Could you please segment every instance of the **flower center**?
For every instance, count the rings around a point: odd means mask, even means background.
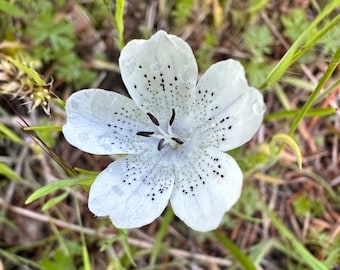
[[[175,111],[176,110],[172,109],[172,114],[168,123],[168,127],[166,131],[160,127],[160,124],[158,120],[155,116],[150,113],[146,113],[152,122],[156,127],[158,132],[142,131],[137,132],[136,135],[146,137],[151,137],[158,138],[159,140],[157,147],[159,151],[163,149],[166,144],[168,144],[173,148],[175,149],[180,145],[184,143],[179,137],[179,136],[175,134],[172,128],[175,118]]]

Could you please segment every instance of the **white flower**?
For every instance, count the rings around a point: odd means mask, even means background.
[[[160,215],[170,200],[174,213],[190,227],[198,231],[206,231],[214,229],[218,226],[225,212],[233,206],[240,196],[242,185],[242,173],[234,159],[224,152],[237,147],[250,140],[261,124],[265,108],[262,96],[258,90],[248,86],[243,68],[240,63],[234,60],[221,61],[211,66],[201,78],[197,85],[198,68],[192,51],[186,42],[175,36],[160,30],[148,40],[134,40],[128,43],[121,53],[119,61],[122,77],[132,99],[116,93],[99,89],[89,89],[76,92],[66,102],[67,123],[63,128],[63,132],[68,142],[86,152],[105,155],[123,153],[128,155],[112,163],[100,173],[91,187],[89,195],[89,208],[96,216],[109,216],[116,227],[123,228],[139,227],[150,223]]]

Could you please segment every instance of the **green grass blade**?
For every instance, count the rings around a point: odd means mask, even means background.
[[[64,200],[69,195],[67,194],[69,193],[65,192],[61,194],[55,197],[54,197],[46,202],[42,207],[43,212],[44,211],[46,211],[50,208]]]
[[[327,22],[326,26],[316,33],[315,33],[313,37],[308,40],[306,44],[299,49],[294,55],[293,62],[294,62],[299,59],[302,55],[312,47],[313,47],[318,40],[319,40],[328,32],[334,27],[340,23],[340,15],[338,15],[328,23]]]
[[[9,179],[15,181],[19,181],[17,180],[21,179],[21,176],[18,174],[4,163],[0,162],[0,175],[3,175]]]
[[[291,118],[295,116],[296,116],[299,111],[300,110],[297,109],[293,110],[283,110],[274,112],[269,114],[265,116],[265,121],[268,122],[275,121],[287,118]],[[337,109],[332,107],[329,107],[325,108],[311,108],[306,112],[305,117],[319,117],[328,116],[333,114],[336,113]]]
[[[86,270],[91,270],[91,263],[90,258],[87,247],[85,236],[83,231],[81,231],[81,241],[82,251],[83,269]],[[77,215],[78,222],[80,226],[83,226],[81,219],[81,215],[78,201],[75,202]],[[76,201],[75,195],[74,198]]]
[[[155,264],[156,261],[158,256],[161,252],[163,247],[163,240],[166,234],[167,234],[168,228],[172,220],[173,220],[174,214],[171,208],[169,206],[163,216],[162,223],[161,221],[160,227],[157,233],[155,242],[153,246],[150,263],[151,266]]]
[[[322,77],[319,82],[315,89],[309,97],[302,108],[299,110],[298,114],[295,118],[289,130],[288,134],[291,135],[293,134],[302,118],[303,118],[316,100],[320,93],[320,92],[326,83],[340,63],[340,47],[335,53],[332,60],[323,76]]]
[[[275,241],[274,246],[274,248],[280,252],[281,253],[288,258],[290,258],[299,263],[297,264],[302,264],[301,261],[300,255],[299,254],[295,252],[294,248],[291,247],[287,241],[281,241],[285,243],[278,242],[280,241]],[[307,268],[303,268],[301,269],[305,269]]]
[[[281,59],[277,65],[273,69],[259,88],[263,90],[269,86],[270,86],[279,80],[286,71],[302,54],[307,51],[303,48],[303,44],[307,39],[307,44],[309,44],[309,49],[313,43],[308,43],[308,40],[313,40],[314,44],[316,40],[313,32],[318,24],[324,19],[335,9],[340,5],[340,0],[334,0],[328,4],[314,20],[309,26],[299,37],[293,44],[287,52]],[[328,31],[324,31],[323,34],[324,34]]]
[[[230,252],[243,268],[249,270],[255,270],[257,269],[255,265],[253,263],[237,246],[233,244],[231,240],[224,235],[221,231],[217,230],[214,233],[217,240],[221,242],[226,249]]]
[[[22,144],[24,143],[22,139],[19,137],[11,130],[4,125],[0,123],[0,135],[1,135],[10,140],[18,144]]]
[[[87,247],[85,243],[82,246],[82,254],[83,260],[84,270],[91,270],[91,266],[90,259]]]
[[[321,262],[314,257],[300,242],[286,227],[279,219],[274,212],[271,211],[265,207],[263,208],[266,212],[272,223],[277,229],[280,233],[283,238],[289,241],[292,245],[295,251],[299,256],[301,262],[302,262],[310,267],[310,269],[317,270],[327,270],[328,268]]]
[[[40,188],[31,194],[27,199],[25,203],[28,204],[57,190],[64,188],[82,184],[88,184],[93,181],[94,181],[94,177],[92,175],[91,177],[87,176],[84,176],[80,177],[68,179],[56,181],[49,184]]]
[[[120,233],[119,240],[129,261],[135,268],[137,264],[136,263],[134,260],[131,250],[131,248],[128,242],[128,231],[126,230],[120,230]]]
[[[289,110],[292,109],[291,106],[290,101],[287,95],[283,89],[279,84],[275,84],[274,86],[273,84],[273,91],[277,97],[280,103],[285,110]]]
[[[334,248],[327,256],[325,263],[329,269],[336,269],[335,267],[338,265],[339,261],[340,247],[339,247]]]
[[[337,87],[340,86],[340,79],[337,79],[336,81],[331,84],[328,88],[321,93],[320,94],[315,101],[315,103],[317,103],[325,99],[332,91],[336,90]]]
[[[97,171],[87,170],[82,168],[75,167],[75,171],[80,174],[91,175],[96,176],[100,173]]]
[[[265,257],[272,249],[274,245],[277,241],[272,239],[269,239],[271,240],[261,242],[258,244],[252,247],[251,250],[249,257],[256,265],[259,265],[261,262]]]
[[[281,82],[287,83],[295,88],[301,88],[304,90],[310,91],[311,92],[314,90],[315,86],[311,81],[308,81],[304,78],[300,78],[293,76],[287,76],[287,73],[281,80]]]
[[[62,131],[62,127],[60,126],[30,126],[22,128],[26,131],[33,131],[31,130],[36,131]]]

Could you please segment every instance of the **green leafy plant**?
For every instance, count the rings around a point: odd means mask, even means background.
[[[26,34],[32,39],[32,55],[37,59],[42,59],[45,63],[49,63],[53,62],[55,67],[55,73],[56,77],[64,80],[75,85],[77,87],[90,84],[95,79],[95,73],[87,69],[86,68],[84,62],[79,58],[75,52],[76,41],[74,29],[73,25],[61,16],[56,14],[53,5],[46,5],[37,18],[35,18],[31,24],[27,26]]]
[[[175,6],[173,10],[172,15],[174,19],[176,27],[182,27],[186,23],[190,16],[192,11],[193,5],[196,2],[193,0],[186,0],[182,1],[180,0],[176,0],[175,2]]]
[[[244,42],[246,46],[249,50],[252,55],[250,61],[246,63],[247,69],[247,74],[251,83],[256,86],[260,84],[265,78],[268,73],[272,68],[272,65],[266,61],[266,55],[272,50],[270,48],[274,41],[274,39],[271,33],[266,25],[254,25],[247,30],[244,34]]]
[[[324,204],[320,200],[309,198],[307,194],[305,193],[304,193],[296,199],[293,204],[294,210],[297,216],[303,216],[307,214],[307,213],[311,213],[313,217],[314,216],[318,216],[324,212]]]
[[[282,17],[282,22],[285,28],[284,34],[292,41],[295,41],[307,27],[308,27],[309,23],[307,19],[306,13],[304,10],[295,8],[297,9],[292,9],[286,15]]]
[[[270,53],[270,47],[273,43],[274,39],[271,33],[266,25],[255,25],[251,27],[244,33],[244,41],[246,45],[247,46],[248,46],[255,57],[261,58],[266,54]],[[257,60],[260,61],[262,60]]]

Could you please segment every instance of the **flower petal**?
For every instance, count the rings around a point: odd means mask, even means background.
[[[138,153],[143,151],[151,143],[151,139],[135,135],[139,131],[146,131],[153,128],[149,123],[146,115],[134,104],[132,100],[122,95],[112,92],[99,89],[85,89],[77,92],[71,95],[66,103],[67,122],[63,127],[63,133],[67,141],[71,144],[84,151],[94,154]]]
[[[224,151],[230,150],[239,146],[250,140],[262,123],[265,107],[262,94],[256,89],[248,86],[242,65],[237,61],[231,59],[213,64],[202,77],[198,84],[198,94],[197,101],[202,108],[199,117],[203,124],[197,128],[200,137],[204,147],[214,146]]]
[[[176,215],[194,230],[201,231],[207,231],[215,229],[220,223],[224,213],[233,206],[240,196],[242,185],[242,173],[235,160],[228,155],[213,148],[197,151],[190,157],[183,159],[183,164],[177,168],[175,177],[176,177],[175,185],[173,193],[171,197],[171,204]]]
[[[100,173],[91,187],[89,195],[89,210],[98,216],[110,216],[113,224],[119,228],[133,228],[142,226],[150,223],[160,215],[167,205],[173,189],[174,179],[173,174],[169,167],[161,165],[162,161],[157,155],[153,156],[143,155],[129,155],[110,164],[104,171]]]
[[[169,35],[163,31],[159,31],[148,40],[134,40],[129,42],[123,49],[119,59],[119,63],[123,80],[132,98],[141,109],[154,115],[161,121],[169,121],[172,109],[176,108],[176,115],[181,116],[187,115],[188,111],[188,107],[187,103],[195,89],[197,81],[198,68],[192,50],[186,42],[179,38],[173,35]]]

